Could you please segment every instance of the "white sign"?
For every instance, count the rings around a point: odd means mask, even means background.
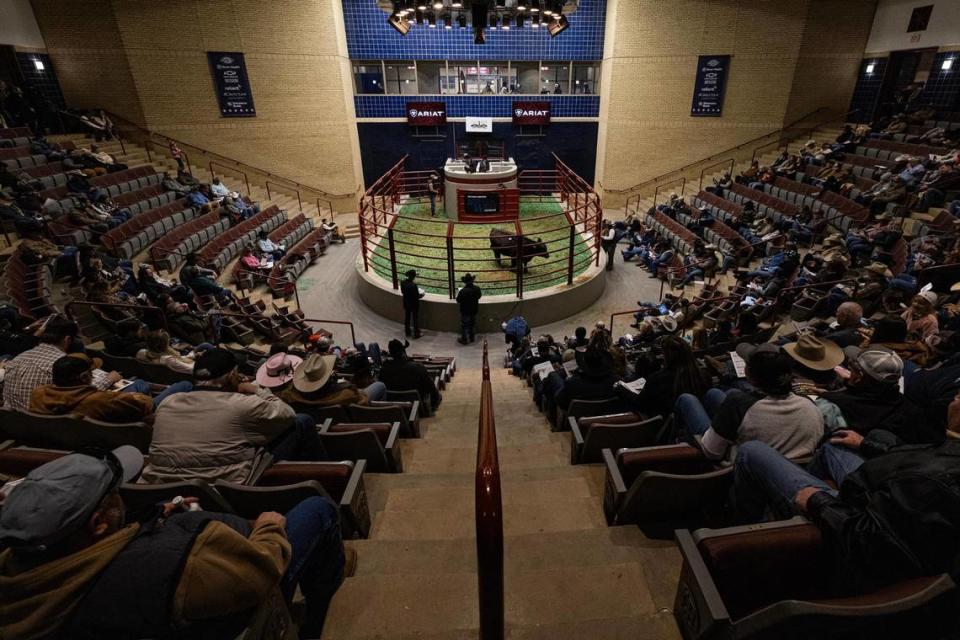
[[[492,117],[466,117],[466,131],[469,133],[492,133],[493,127]]]

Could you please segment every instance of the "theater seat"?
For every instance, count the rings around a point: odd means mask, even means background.
[[[401,449],[397,444],[400,427],[400,422],[388,423],[362,424],[342,423],[333,425],[328,421],[319,428],[321,440],[329,460],[349,460],[354,461],[366,459],[368,471],[376,473],[402,473]]]
[[[97,448],[110,450],[123,445],[132,445],[147,454],[152,436],[152,427],[142,422],[132,423],[106,423],[74,415],[46,415],[29,412],[19,412],[0,407],[0,438],[9,439],[26,446],[74,451],[90,448]]]
[[[791,520],[749,526],[675,532],[683,561],[673,612],[685,640],[703,640],[735,638],[804,639],[950,637],[955,629],[956,586],[947,574],[909,579],[869,593],[836,596],[831,589],[833,559],[824,548],[819,529],[799,516]]]
[[[156,514],[158,505],[171,502],[177,497],[196,497],[202,510],[223,513],[236,513],[229,504],[216,490],[203,480],[192,479],[168,483],[152,484],[124,483],[119,490],[126,507],[128,520],[146,521]]]
[[[419,438],[421,434],[419,422],[419,401],[407,402],[379,401],[373,401],[366,405],[353,404],[348,407],[351,422],[357,423],[400,422],[400,437]]]
[[[278,487],[310,481],[317,481],[340,507],[344,537],[355,537],[366,538],[369,533],[371,520],[363,477],[366,467],[366,460],[359,460],[355,462],[278,462],[268,467],[255,480],[254,485],[261,487]]]
[[[572,417],[568,419],[572,437],[571,464],[601,462],[603,449],[617,450],[630,447],[643,447],[657,444],[664,426],[663,418],[659,415],[646,419],[635,413],[623,413],[601,416],[596,416],[576,419]]]
[[[615,397],[596,400],[573,399],[565,412],[557,406],[556,419],[552,426],[552,431],[561,431],[569,428],[569,418],[578,419],[583,417],[609,415],[623,411],[625,407],[623,401]]]
[[[680,526],[695,527],[719,523],[733,476],[733,466],[718,467],[704,457],[699,449],[687,444],[675,444],[614,451],[607,449],[602,452],[606,473],[603,506],[609,525],[638,524],[649,537],[670,538],[674,529]]]

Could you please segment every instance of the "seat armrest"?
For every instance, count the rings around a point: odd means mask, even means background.
[[[394,447],[399,436],[400,424],[399,422],[393,422],[391,428],[390,433],[385,444],[385,449],[390,449]],[[327,419],[328,424],[331,419]]]
[[[408,419],[411,424],[417,422],[419,417],[420,401],[415,399],[412,404]]]
[[[571,416],[567,418],[568,425],[573,436],[573,441],[575,445],[583,445],[584,439],[577,419]]]
[[[605,448],[601,453],[606,471],[605,475],[603,501],[603,509],[608,525],[616,524],[616,514],[626,495],[628,489],[625,484],[613,451]]]
[[[344,537],[349,538],[367,538],[371,527],[371,518],[363,477],[367,462],[364,458],[356,461],[340,502],[340,506],[344,521],[343,525]]]

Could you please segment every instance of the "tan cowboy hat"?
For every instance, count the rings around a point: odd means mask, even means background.
[[[882,263],[878,262],[874,262],[866,267],[866,270],[877,274],[887,278],[892,278],[893,274],[892,273],[887,266]]]
[[[954,283],[950,288],[950,292],[960,292],[960,282],[956,282],[958,283]]]
[[[801,334],[796,342],[784,345],[783,350],[793,359],[807,368],[818,371],[827,371],[841,364],[845,357],[843,350],[832,341],[818,338],[810,334]]]
[[[326,385],[334,371],[335,364],[337,359],[335,355],[310,354],[294,372],[293,385],[296,390],[307,393],[315,391]]]
[[[839,234],[830,234],[824,239],[823,244],[824,246],[839,245],[843,244],[844,238]]]
[[[662,328],[667,332],[672,333],[676,331],[678,327],[677,320],[673,317],[668,315],[666,316],[662,316],[658,318],[660,322]]]

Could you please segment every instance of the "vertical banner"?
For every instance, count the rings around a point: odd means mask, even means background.
[[[714,56],[699,56],[691,112],[692,117],[720,117],[722,113],[723,101],[726,81],[730,63],[730,55],[718,55]]]
[[[244,59],[244,54],[240,52],[208,52],[208,61],[213,78],[222,117],[255,117],[256,113]]]

